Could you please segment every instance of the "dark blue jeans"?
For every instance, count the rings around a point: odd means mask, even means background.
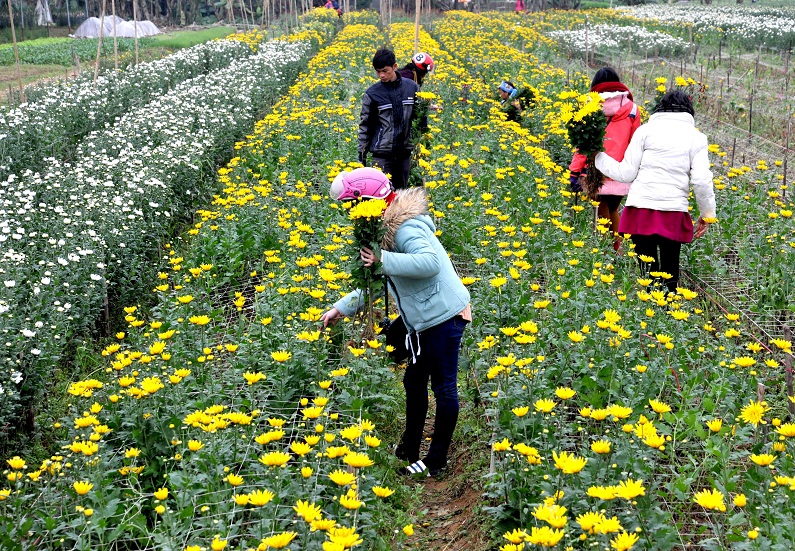
[[[436,401],[436,411],[434,431],[429,451],[424,461],[429,470],[441,468],[446,464],[448,452],[459,413],[459,406],[457,386],[459,351],[464,330],[467,322],[458,316],[452,319],[423,331],[419,335],[419,353],[416,364],[409,359],[403,382],[406,394],[406,427],[400,445],[401,455],[412,463],[419,459],[420,447],[429,404],[428,389],[429,379]]]

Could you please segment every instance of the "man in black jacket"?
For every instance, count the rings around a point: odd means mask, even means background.
[[[380,81],[372,86],[364,93],[358,136],[358,150],[360,162],[366,166],[368,152],[373,154],[373,165],[390,175],[395,190],[406,187],[411,167],[412,137],[412,123],[414,118],[415,94],[420,88],[414,81],[401,77],[397,71],[398,67],[394,52],[387,49],[379,49],[371,61]]]

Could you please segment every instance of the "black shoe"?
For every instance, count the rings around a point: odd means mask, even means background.
[[[446,472],[448,464],[446,463],[442,465],[434,468],[429,467],[428,470],[428,476],[431,477],[437,477],[442,475]]]
[[[403,448],[402,444],[397,444],[393,449],[393,454],[399,459],[407,462],[411,462],[410,458]]]

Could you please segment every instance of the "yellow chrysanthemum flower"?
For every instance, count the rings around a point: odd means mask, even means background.
[[[341,486],[349,485],[355,482],[356,476],[352,473],[345,471],[339,470],[332,471],[328,476],[335,484]]]
[[[707,509],[713,510],[717,510],[722,512],[726,512],[726,506],[724,502],[724,496],[719,490],[714,489],[712,490],[703,490],[694,495],[694,502]]]
[[[591,448],[594,453],[601,454],[605,454],[610,453],[611,449],[611,442],[607,440],[600,440],[592,443]]]
[[[588,460],[587,458],[579,458],[574,455],[564,451],[558,455],[557,452],[553,451],[553,457],[556,467],[566,474],[575,474],[581,471],[585,466]]]
[[[73,484],[73,488],[78,495],[84,495],[88,493],[92,489],[94,485],[88,482],[84,481],[75,481]]]
[[[364,453],[349,453],[343,457],[343,462],[354,468],[360,468],[372,466],[374,463],[368,455]]]
[[[540,412],[549,413],[556,405],[558,403],[550,399],[538,399],[534,404],[535,409]]]
[[[307,501],[298,500],[293,508],[298,516],[304,519],[304,521],[310,523],[315,520],[321,518],[321,507]]]
[[[373,486],[372,490],[375,495],[381,498],[386,498],[391,496],[395,491],[387,487]]]
[[[265,549],[269,548],[280,549],[287,547],[298,535],[296,532],[283,532],[268,537],[261,540],[261,544],[265,546]]]
[[[288,351],[279,350],[281,351],[277,351],[270,353],[273,360],[280,363],[288,360],[292,357],[292,353]]]
[[[639,536],[635,533],[621,532],[618,536],[610,541],[611,549],[618,551],[628,551],[638,542]]]
[[[259,462],[267,466],[272,467],[283,467],[291,458],[290,454],[283,452],[279,451],[276,451],[265,454],[259,458]]]

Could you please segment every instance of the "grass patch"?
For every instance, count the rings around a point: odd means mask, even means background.
[[[199,30],[192,30],[178,31],[171,33],[166,33],[152,37],[151,42],[152,47],[179,49],[186,48],[215,39],[222,38],[236,32],[236,28],[231,26],[223,26],[221,27],[215,27]]]
[[[590,0],[584,0],[581,4],[580,9],[597,9],[608,8],[612,7],[610,2],[606,1]]]

